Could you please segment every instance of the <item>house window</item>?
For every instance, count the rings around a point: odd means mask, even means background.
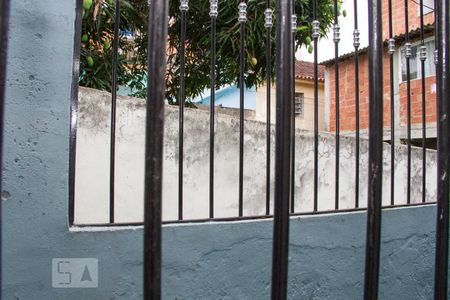
[[[430,13],[434,11],[434,0],[423,0],[423,11],[424,15]],[[418,6],[418,14],[420,17],[420,3]]]
[[[419,56],[420,46],[420,42],[412,44],[412,55],[410,59],[410,79],[413,80],[421,78],[421,62]],[[425,42],[424,46],[425,45],[427,53],[427,57],[425,61],[425,77],[435,75],[436,71],[434,61],[434,56],[435,44],[434,39]],[[407,75],[406,68],[407,70],[405,53],[406,51],[404,46],[400,50],[400,60],[401,64],[400,73],[400,82],[403,82],[407,80]]]
[[[295,93],[294,112],[296,117],[303,118],[304,116],[304,93]]]

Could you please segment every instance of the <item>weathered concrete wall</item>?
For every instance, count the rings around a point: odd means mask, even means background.
[[[109,163],[110,97],[108,93],[82,88],[80,92],[78,117],[75,223],[107,223],[109,216]],[[143,219],[143,191],[145,119],[145,102],[140,99],[119,96],[117,110],[116,155],[115,222],[137,222]],[[187,109],[185,113],[185,137],[184,215],[186,219],[208,218],[209,209],[209,112],[196,109]],[[236,216],[238,211],[238,189],[239,119],[228,115],[218,114],[216,119],[215,178],[215,216],[220,217]],[[260,122],[247,120],[245,124],[244,173],[244,215],[261,215],[265,213],[266,139],[266,125]],[[178,107],[166,106],[163,208],[164,220],[177,219],[178,206]],[[313,211],[313,137],[311,131],[296,131],[296,212]],[[335,144],[334,135],[322,133],[319,142],[319,210],[334,209]],[[353,208],[355,195],[355,139],[342,136],[340,151],[340,208]],[[396,204],[406,203],[406,148],[400,145],[396,150]],[[412,202],[421,202],[421,168],[421,149],[412,149]],[[367,196],[367,166],[368,140],[361,141],[360,179],[360,204],[365,207]],[[435,151],[428,151],[427,170],[427,199],[432,202],[435,198]],[[390,147],[387,143],[384,148],[384,204],[390,204]],[[272,145],[274,145],[274,126],[272,132]],[[274,146],[272,152],[272,163],[274,151]]]
[[[2,299],[36,300],[47,299],[122,299],[127,300],[142,299],[142,229],[90,232],[77,232],[68,229],[68,160],[69,118],[74,10],[74,0],[53,1],[51,5],[44,1],[23,0],[12,2],[10,57],[8,64],[8,81],[3,179],[2,244]],[[193,225],[165,227],[163,231],[163,299],[269,299],[270,283],[272,222],[261,222]],[[291,299],[361,299],[364,247],[365,212],[293,219],[291,225],[291,239],[289,292]],[[435,214],[435,206],[385,211],[383,218],[380,299],[432,299]],[[99,287],[95,289],[51,289],[51,260],[56,257],[94,257],[99,259]]]
[[[240,109],[238,108],[232,108],[228,107],[216,106],[215,110],[216,114],[223,114],[238,117],[240,116]],[[250,120],[254,120],[255,118],[255,110],[248,109],[244,109],[244,118]],[[197,105],[197,109],[203,110],[209,112],[211,106],[207,105],[199,104],[201,105]]]

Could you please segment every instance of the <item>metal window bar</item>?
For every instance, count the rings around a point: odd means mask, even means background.
[[[292,112],[291,113],[291,165],[291,192],[290,199],[291,197],[290,210],[291,213],[295,213],[295,152],[295,141],[296,115],[295,111],[296,107],[295,102],[295,41],[297,26],[297,18],[295,14],[295,1],[292,1],[292,23],[291,27],[292,33],[292,51],[293,55],[292,64],[292,79],[294,83],[292,85],[291,96],[290,100]]]
[[[274,216],[268,215],[258,215],[256,216],[246,216],[240,217],[236,216],[232,217],[215,217],[214,220],[216,222],[230,222],[252,220],[261,220],[265,219],[269,220]],[[145,223],[141,222],[135,222],[117,223],[112,224],[102,224],[98,223],[88,224],[82,224],[76,225],[77,228],[90,227],[104,227],[106,226],[111,227],[134,226],[141,226]],[[163,225],[170,224],[198,224],[211,222],[211,219],[208,217],[206,218],[177,220],[178,219],[161,221]],[[291,217],[312,216],[324,215],[329,214],[336,213],[336,210],[332,209],[330,210],[323,210],[315,212],[311,211],[302,212],[298,212],[290,215]],[[418,203],[405,204],[385,205],[382,206],[382,210],[397,208],[415,207],[428,206],[436,203],[434,202],[427,202],[425,206],[422,202]],[[343,208],[339,210],[339,213],[360,212],[366,211],[366,208],[360,208],[351,208],[347,209]]]
[[[161,208],[163,131],[164,127],[165,68],[168,2],[163,0],[155,0],[150,11],[149,27],[148,63],[149,67],[146,130],[144,249],[144,299],[161,299]],[[294,39],[292,14],[293,8],[291,0],[279,0],[278,18],[283,21],[277,24],[277,76],[277,107],[275,188],[272,299],[285,299],[287,295],[287,284],[289,225],[289,199],[293,199],[292,183],[294,162],[294,143],[292,133],[295,129],[292,106],[294,102],[292,96],[294,91]],[[377,299],[378,283],[381,219],[381,201],[383,120],[382,75],[381,0],[371,0],[369,4],[369,68],[370,78],[369,180],[365,286],[365,299]],[[436,3],[436,21],[438,108],[438,191],[435,278],[435,299],[447,299],[448,252],[449,180],[450,124],[447,117],[450,113],[449,95],[450,84],[449,51],[450,9],[449,0]],[[3,111],[6,64],[6,33],[9,1],[1,0],[0,93],[0,126],[3,126]],[[112,94],[111,139],[111,178],[114,179],[114,139],[117,67],[120,3],[116,0],[115,44],[114,48]],[[318,142],[317,45],[319,25],[313,23],[315,88],[314,92],[315,142],[315,183],[314,211],[317,211],[317,146]],[[74,161],[77,106],[73,93],[77,91],[77,83],[72,91],[71,123],[71,161]],[[212,101],[215,87],[215,24],[211,30],[212,37],[211,52],[211,85]],[[241,132],[243,137],[243,60],[245,31],[241,30]],[[425,129],[424,60],[422,60],[422,108],[423,150],[425,150]],[[214,100],[211,104],[211,176],[214,171]],[[267,96],[270,100],[270,27],[267,27]],[[392,53],[391,54],[391,136],[394,143]],[[111,181],[110,190],[112,196],[110,222],[114,224],[114,180]],[[336,83],[337,138],[339,136],[339,89]],[[268,110],[267,135],[267,149],[270,150],[270,110]],[[81,1],[78,2],[76,29],[81,27]],[[425,151],[423,151],[423,197],[425,197]],[[392,38],[392,4],[389,0],[390,38]],[[184,99],[184,83],[180,82],[180,106]],[[406,26],[408,43],[408,5],[405,1]],[[270,185],[267,190],[267,215],[270,208]],[[267,179],[270,184],[270,158],[268,151]],[[423,45],[423,11],[421,11],[421,45]],[[180,56],[184,59],[184,39],[182,35]],[[240,145],[240,163],[243,158],[243,139]],[[317,19],[317,2],[314,0],[314,19]],[[409,57],[407,57],[407,75],[409,84]],[[213,200],[211,200],[210,217],[213,218]],[[392,172],[391,202],[394,196]],[[240,197],[240,214],[241,220],[243,203]],[[410,169],[411,152],[409,144],[408,155]],[[339,190],[337,169],[336,197]],[[217,15],[211,15],[211,20],[214,25]],[[70,221],[73,225],[73,201]],[[339,36],[335,34],[336,52]],[[354,204],[358,208],[358,193]],[[408,174],[408,190],[410,187],[410,174]],[[356,54],[359,49],[354,39]],[[245,28],[243,22],[240,18],[241,28]],[[335,78],[339,80],[338,67]],[[335,159],[339,159],[339,147]],[[355,29],[357,29],[357,20],[355,15]],[[78,70],[74,64],[74,75]],[[358,102],[358,92],[354,99]],[[408,133],[410,139],[410,119]],[[291,211],[295,205],[291,201]],[[180,205],[181,217],[182,221],[182,205]],[[408,100],[409,111],[411,104]]]
[[[375,300],[378,298],[378,285],[379,269],[380,247],[381,223],[382,191],[383,144],[383,57],[382,24],[382,9],[381,0],[370,0],[369,5],[369,108],[369,174],[367,220],[366,251],[365,258],[365,270],[364,299]]]
[[[239,208],[238,210],[239,216],[243,216],[243,187],[244,157],[244,111],[245,101],[244,97],[245,87],[245,48],[245,24],[247,20],[247,15],[246,11],[247,7],[246,2],[242,0],[239,4],[239,16],[238,20],[240,24],[240,51],[239,55],[240,67],[239,81],[240,89],[240,114],[239,149]]]
[[[426,203],[426,141],[426,97],[425,82],[426,84],[425,75],[425,63],[427,56],[427,50],[424,41],[424,5],[423,0],[420,0],[419,4],[420,20],[420,37],[421,45],[420,50],[421,72],[421,86],[422,108],[422,203]]]
[[[390,79],[390,103],[391,125],[391,139],[390,160],[391,158],[390,173],[391,178],[390,185],[390,202],[393,206],[395,202],[395,123],[394,86],[394,63],[395,45],[395,41],[393,37],[393,32],[392,9],[392,0],[389,0],[388,3],[389,35],[389,57]]]
[[[354,22],[353,43],[355,54],[354,62],[355,64],[355,115],[356,123],[355,125],[356,129],[355,136],[356,134],[355,147],[355,208],[359,208],[359,185],[360,163],[360,109],[359,86],[359,53],[360,39],[360,35],[358,27],[358,9],[357,0],[354,0]]]
[[[317,8],[318,5],[317,0],[313,0],[313,16],[312,33],[314,49],[313,48],[314,54],[314,174],[313,211],[316,212],[318,211],[318,142],[319,138],[318,121],[319,116],[318,105],[319,107],[318,98],[318,40],[320,33],[320,22],[318,21]]]
[[[450,0],[435,1],[437,32],[437,49],[437,84],[438,88],[437,92],[438,114],[437,122],[438,140],[437,195],[437,215],[435,265],[435,276],[434,299],[447,299],[448,295],[448,256],[449,212],[450,191],[449,186],[450,158],[450,124],[449,120],[450,112],[450,67],[449,63],[450,51]]]
[[[410,60],[412,53],[409,30],[409,17],[408,0],[405,0],[404,3],[405,25],[405,38],[406,42],[405,46],[406,68],[407,90],[407,203],[410,204],[411,202],[411,87],[410,64]]]
[[[333,35],[333,39],[335,46],[335,128],[336,132],[335,139],[335,157],[335,209],[338,210],[339,208],[339,175],[340,159],[339,155],[340,151],[340,123],[339,90],[339,52],[340,30],[338,16],[338,0],[334,0],[334,20]]]
[[[144,250],[144,299],[161,299],[161,211],[162,161],[164,118],[164,81],[166,49],[168,2],[163,0],[156,0],[152,4],[149,26],[148,63],[149,67],[146,130],[145,191]],[[285,299],[287,295],[287,284],[289,225],[289,200],[293,195],[294,141],[292,134],[295,129],[293,104],[294,88],[294,44],[295,36],[292,13],[294,8],[290,0],[279,0],[278,16],[280,21],[277,27],[277,69],[277,116],[275,194],[272,293],[272,299]],[[370,80],[369,179],[367,236],[365,281],[365,299],[376,299],[378,291],[379,256],[380,247],[383,120],[382,69],[381,0],[372,0],[369,4],[369,66]],[[447,299],[448,245],[449,165],[450,131],[448,118],[449,112],[450,73],[448,60],[449,54],[449,0],[437,3],[437,33],[438,129],[438,216],[437,221],[435,299]],[[8,1],[2,0],[1,36],[0,105],[4,102],[6,43],[5,25],[7,21]],[[317,151],[317,59],[318,25],[313,25],[314,34],[315,112],[315,156]],[[115,19],[115,56],[113,63],[112,106],[115,106],[118,39],[119,19]],[[243,57],[245,42],[244,20],[240,18],[241,26],[241,118],[243,109],[244,68]],[[211,77],[212,96],[215,88],[215,26],[212,26]],[[337,137],[339,137],[339,73],[336,67],[336,91]],[[184,99],[184,69],[180,83],[180,106]],[[214,102],[211,101],[211,133],[214,138]],[[180,54],[184,62],[185,27],[182,33]],[[270,62],[267,68],[268,99],[270,97]],[[392,4],[389,0],[390,28],[390,38],[392,38]],[[268,28],[267,56],[270,61],[270,28]],[[270,114],[268,110],[268,145],[270,149]],[[335,31],[336,57],[339,38],[337,25]],[[408,5],[405,1],[406,27],[408,32]],[[423,10],[421,16],[421,41],[423,46]],[[116,0],[116,16],[120,13],[119,0]],[[314,0],[314,20],[317,16],[317,4]],[[3,116],[3,106],[0,106],[0,127]],[[115,123],[115,112],[111,118],[112,130]],[[357,54],[359,45],[354,38],[354,45]],[[240,217],[242,217],[242,198],[240,198]],[[211,21],[215,24],[216,15],[211,14]],[[408,70],[406,74],[409,78],[409,57],[407,57]],[[317,194],[315,194],[315,210],[317,210]],[[425,122],[425,111],[423,111],[423,127]],[[337,196],[339,186],[337,169]],[[77,19],[81,14],[81,10],[77,10]],[[186,16],[186,10],[182,11],[182,18]],[[339,158],[339,149],[337,144],[337,161]],[[335,1],[335,16],[337,19],[337,9]],[[355,30],[357,30],[357,20],[355,15]],[[114,223],[114,213],[109,222]],[[215,146],[211,138],[212,152]],[[355,199],[358,208],[358,193]],[[243,153],[243,142],[239,152]],[[270,176],[270,162],[267,171]],[[358,92],[354,99],[358,102]],[[291,201],[291,211],[295,205]],[[425,100],[422,93],[422,105]],[[359,61],[355,58],[356,67]],[[317,167],[317,156],[314,163]],[[338,58],[335,62],[338,68]]]
[[[290,101],[293,82],[292,73],[293,48],[292,31],[292,0],[277,0],[276,46],[276,103],[277,107],[276,112],[276,136],[275,169],[275,194],[274,217],[273,245],[272,260],[272,278],[271,297],[275,300],[287,299],[288,256],[289,234],[289,210],[290,188],[290,167],[291,149],[290,145],[291,139],[291,116],[292,110]]]
[[[180,3],[181,21],[180,44],[180,51],[179,49],[180,57],[180,82],[178,102],[179,102],[179,148],[178,159],[179,163],[178,178],[178,219],[181,220],[183,219],[183,198],[184,158],[184,115],[185,93],[185,69],[186,27],[186,15],[189,7],[188,4],[188,0],[181,0]]]
[[[318,128],[318,78],[317,74],[318,64],[317,65],[318,39],[320,30],[320,25],[317,19],[317,1],[313,1],[313,10],[312,37],[314,40],[314,54],[315,58],[314,71],[314,143],[314,203],[313,211],[318,211],[318,143],[319,139]],[[183,103],[186,101],[180,101],[180,98],[185,98],[184,92],[185,56],[183,45],[185,43],[180,43],[179,53],[180,57],[181,73],[179,92],[180,109],[179,122],[180,132],[179,139],[180,157],[179,176],[178,219],[183,220],[183,185],[182,181],[183,167]],[[210,200],[209,215],[211,219],[214,219],[214,132],[215,127],[214,123],[215,115],[214,105],[215,91],[215,69],[211,67],[211,79],[210,128]],[[355,49],[355,89],[356,117],[356,154],[355,160],[359,160],[360,155],[359,132],[359,65],[358,61],[359,53],[359,37],[357,16],[355,16],[354,30],[353,35],[353,45]],[[270,159],[270,121],[271,117],[270,110],[270,79],[267,85],[268,90],[267,97],[268,112],[267,117],[267,147],[266,196],[265,214],[270,216],[270,176],[271,172]],[[243,164],[244,160],[243,153],[244,149],[243,140],[243,125],[245,120],[242,119],[241,126],[239,143],[240,151],[240,175],[239,182],[240,186],[239,213],[240,218],[243,214]],[[295,213],[295,191],[295,169],[295,141],[292,129],[291,134],[292,139],[291,146],[292,159],[291,162],[291,178],[292,182],[291,189],[290,213]],[[110,192],[112,196],[110,198],[111,214],[109,222],[114,222],[114,180],[112,180],[114,176],[114,149],[111,149],[111,153],[110,162],[112,166],[110,180]],[[340,158],[339,151],[339,137],[340,133],[339,122],[339,84],[336,84],[336,123],[337,127],[336,134],[336,159],[338,162]],[[73,143],[71,147],[71,160],[75,163],[74,159],[76,132],[76,99],[74,99],[72,105],[72,112],[74,119],[71,130],[72,130]],[[394,182],[395,178],[394,173],[394,145],[391,149],[391,204],[394,205]],[[269,13],[266,17],[265,24],[268,33],[266,54],[270,56],[270,28],[272,24],[271,13],[269,8]],[[334,19],[334,39],[336,47],[340,40],[339,33],[339,26],[336,26],[338,12],[336,12],[336,1],[334,1],[334,9],[333,13]],[[335,209],[339,209],[340,204],[339,193],[339,167],[336,169],[335,180],[336,190]],[[115,106],[112,100],[111,129],[111,147],[114,148]],[[355,186],[355,208],[359,208],[359,188],[360,182],[356,179]],[[394,108],[391,104],[391,124],[392,128],[391,133],[392,144],[394,144]],[[73,201],[69,201],[69,208],[70,216],[69,218],[70,224],[73,224],[73,212],[74,208]],[[392,57],[395,50],[395,44],[393,40],[389,40],[389,51]],[[181,23],[182,27],[185,27],[186,17],[186,10],[181,10],[181,19],[185,19]],[[245,9],[240,9],[240,19],[241,27],[243,22],[242,17],[247,18]],[[359,180],[360,166],[357,162],[355,169],[355,177]],[[335,76],[338,83],[339,77],[339,65],[338,60],[334,60],[337,66]],[[211,33],[216,30],[214,24],[217,19],[216,15],[212,20]],[[295,102],[293,105],[292,123],[295,123]],[[73,171],[70,172],[71,182],[74,182],[74,168],[70,167]],[[185,28],[181,32],[181,39],[184,40],[186,36]],[[115,30],[116,36],[115,41],[119,40],[120,31]],[[211,52],[212,58],[215,62],[215,47]],[[270,78],[270,67],[268,63],[266,72]],[[391,103],[393,102],[393,85],[391,85]],[[212,44],[215,44],[215,35],[212,35]],[[112,95],[112,99],[116,98],[115,93],[113,88]],[[241,57],[245,60],[244,51],[241,51]],[[357,3],[354,2],[355,12],[357,11]],[[390,26],[392,27],[392,18],[389,17]],[[74,191],[72,187],[71,198],[73,198]],[[391,69],[391,82],[394,74]],[[115,9],[120,11],[120,7],[116,5]],[[243,41],[245,50],[245,36],[241,41]],[[245,87],[245,83],[241,85],[241,90]],[[115,22],[116,27],[119,27],[119,22]],[[392,14],[392,7],[390,7],[390,14]],[[239,81],[242,77],[240,71]],[[120,45],[116,43],[116,49]],[[292,78],[295,75],[293,69]],[[240,33],[245,35],[245,31]],[[240,67],[244,66],[245,72],[245,63]],[[113,68],[116,72],[117,67]],[[336,166],[340,165],[337,161]],[[120,0],[115,0],[119,3]],[[423,171],[425,174],[425,167]]]
[[[7,70],[6,66],[8,45],[8,35],[10,0],[1,0],[0,3],[0,176],[2,171],[1,164],[2,166],[3,148],[4,117],[5,98],[6,80],[6,74]],[[0,205],[0,258],[2,253],[1,248],[2,244],[1,233],[2,226],[1,209],[1,202]],[[0,273],[0,287],[2,282],[2,277]],[[0,191],[2,186],[1,181],[0,182]]]
[[[80,64],[81,37],[82,19],[83,10],[82,5],[83,5],[82,0],[76,0],[75,24],[74,45],[74,51],[72,71],[71,101],[70,110],[70,129],[69,152],[69,202],[68,206],[69,220],[69,226],[73,226],[74,222],[75,212],[74,208],[75,204],[75,174],[76,152],[77,126],[78,100]]]
[[[211,50],[210,75],[211,79],[210,86],[210,150],[209,188],[209,216],[212,220],[214,217],[214,156],[215,132],[214,134],[215,126],[215,85],[216,75],[215,71],[216,55],[216,22],[218,14],[218,0],[210,0],[210,7],[211,29]]]
[[[434,33],[435,43],[434,62],[436,66],[436,76],[437,74],[438,55],[438,27],[439,25],[437,19],[437,1],[439,0],[434,0],[434,5],[435,9],[434,10],[435,28]],[[436,91],[436,94],[438,94],[438,88]],[[437,80],[436,78],[436,82],[437,84]],[[437,76],[436,77],[437,79]],[[437,96],[438,98],[438,95]]]
[[[271,66],[272,62],[271,45],[271,29],[273,25],[273,12],[272,12],[270,0],[266,0],[265,20],[266,36],[266,43],[265,48],[266,54],[266,215],[270,215],[271,181],[271,156],[271,105]]]
[[[161,299],[161,226],[162,180],[164,121],[165,89],[166,48],[168,29],[168,0],[152,0],[149,6],[149,15],[148,60],[148,75],[145,140],[145,175],[144,200],[144,299]]]
[[[312,36],[314,40],[314,54],[315,58],[314,69],[314,79],[315,83],[314,94],[314,157],[315,161],[314,180],[314,187],[315,191],[314,200],[314,206],[313,213],[318,211],[318,163],[318,94],[318,79],[317,72],[318,74],[317,54],[318,50],[317,45],[320,30],[320,26],[315,19],[312,25]],[[210,171],[211,177],[210,177],[212,184],[210,184],[210,219],[214,219],[214,185],[213,181],[214,175],[214,120],[215,116],[214,105],[215,81],[215,26],[212,26],[211,31],[212,36],[211,53],[211,86],[212,100],[210,104],[211,115],[210,134],[210,149],[211,153],[210,160]],[[292,106],[291,119],[291,129],[290,133],[291,139],[290,148],[291,146],[290,174],[290,179],[291,183],[290,188],[290,212],[295,215],[295,179],[294,181],[295,173],[294,167],[295,167],[295,121],[295,100],[290,102]],[[267,114],[267,147],[268,151],[267,158],[268,163],[266,173],[267,186],[266,205],[266,215],[270,215],[270,133],[270,110]],[[181,70],[180,89],[179,97],[184,99],[184,78],[185,52],[183,41],[180,45],[179,55],[181,55]],[[72,121],[71,138],[75,138],[74,132],[76,136],[76,99],[74,97],[72,105],[72,116],[75,121]],[[359,54],[359,36],[356,35],[358,27],[358,21],[355,17],[354,31],[354,36],[353,45],[356,51],[355,56]],[[358,75],[358,62],[356,57],[355,60],[355,103],[359,103],[358,90],[358,84],[359,80]],[[272,21],[270,20],[270,26],[266,26],[267,32],[269,34],[267,37],[267,42],[266,54],[270,56],[270,28]],[[179,201],[179,221],[183,220],[183,209],[182,192]],[[69,220],[70,224],[73,224],[73,201],[71,205],[69,202],[69,209],[70,215]],[[239,215],[235,219],[243,218],[243,202],[241,197],[240,200]],[[335,26],[335,35],[334,33],[335,47],[339,40],[339,30],[338,26]],[[313,1],[313,18],[317,19],[317,1]],[[336,178],[337,182],[336,188],[337,192],[336,195],[339,195],[339,170],[337,170]],[[293,81],[295,77],[295,65],[293,60],[292,62],[291,77]],[[355,194],[355,208],[359,207],[358,191]],[[336,105],[339,106],[339,87],[337,83],[336,89],[337,93]],[[71,159],[74,163],[74,158],[75,144],[71,148]],[[270,98],[270,79],[269,79],[267,83],[268,90],[267,97]],[[339,209],[339,196],[335,200],[335,209]],[[181,31],[182,35],[181,40],[185,40],[186,36],[185,28]],[[271,64],[267,64],[266,72],[270,78],[270,65]],[[181,9],[181,17],[186,19],[186,11]],[[355,173],[356,178],[359,179],[358,172],[359,166],[356,166]],[[292,41],[294,44],[295,37],[295,32],[291,30],[292,36]],[[211,21],[215,23],[217,16],[211,15]],[[336,155],[336,159],[339,160],[339,147],[337,147]],[[292,100],[292,96],[295,97],[294,88],[294,82],[292,88],[292,94],[290,99]],[[243,152],[243,144],[240,138],[240,148],[242,154]],[[394,193],[392,188],[391,193],[391,200],[393,206],[393,197]],[[110,223],[114,223],[114,214],[111,215]],[[357,117],[356,127],[359,132],[359,122]],[[334,11],[334,18],[335,16],[334,24],[336,24],[336,15],[339,14]],[[115,40],[119,41],[119,31],[117,30],[117,35]],[[337,136],[339,141],[339,126],[337,126]],[[111,202],[111,211],[114,210],[113,202]],[[389,42],[389,47],[395,49],[395,44],[392,46]],[[335,75],[339,81],[339,71]],[[183,120],[181,110],[180,111],[180,120]],[[183,139],[182,133],[180,133],[179,140]],[[292,21],[291,28],[294,31],[294,24]],[[390,163],[394,166],[393,156],[391,156],[392,162]],[[117,5],[115,9],[120,11],[120,7]],[[244,22],[240,19],[240,26],[242,26]],[[243,79],[241,71],[239,80]],[[244,41],[244,47],[245,45],[245,35],[241,42]],[[243,163],[243,155],[239,158]],[[337,107],[336,113],[339,114],[339,108]],[[355,12],[358,10],[355,2]],[[270,109],[270,101],[268,101],[268,108]],[[393,108],[391,104],[391,112],[393,115]],[[393,185],[394,176],[393,175],[391,185]],[[240,183],[243,183],[243,178],[240,178]],[[246,51],[241,51],[241,57],[245,52]],[[118,50],[119,45],[117,41],[116,46]],[[243,65],[245,71],[245,64],[241,64],[241,69]],[[393,155],[393,146],[390,153]],[[357,132],[357,140],[359,140],[359,135]],[[241,87],[242,88],[246,87],[244,83]],[[115,88],[111,91],[114,95]],[[110,124],[115,126],[115,121]],[[358,108],[355,114],[358,116]],[[392,21],[390,17],[390,22],[392,27]],[[391,81],[393,80],[391,70]],[[241,196],[243,194],[241,189],[240,194]],[[111,98],[116,98],[113,94]],[[292,52],[294,52],[294,45],[293,46]],[[356,148],[360,147],[357,143]],[[337,117],[337,121],[339,122],[339,117]],[[392,128],[395,125],[392,122]],[[196,220],[187,220],[191,222]],[[120,24],[116,21],[117,26]],[[391,10],[389,14],[393,14]],[[334,63],[338,63],[337,59]],[[183,152],[181,150],[181,158]],[[391,172],[393,172],[393,168],[391,168]],[[73,175],[71,175],[72,181],[73,179]],[[393,35],[390,32],[390,37]],[[112,177],[115,175],[112,172]],[[112,193],[115,191],[112,188]],[[390,0],[390,7],[392,4]],[[393,134],[394,130],[390,133]],[[117,0],[118,3],[121,0]],[[391,92],[391,98],[392,96],[392,90]],[[241,138],[244,135],[240,135]]]
[[[118,61],[119,37],[120,15],[120,0],[115,0],[115,13],[114,18],[115,22],[114,27],[113,53],[112,64],[111,100],[110,133],[110,177],[109,194],[110,198],[109,207],[110,210],[109,215],[109,222],[114,224],[114,220],[115,196],[115,163],[116,121],[117,93],[117,83]]]

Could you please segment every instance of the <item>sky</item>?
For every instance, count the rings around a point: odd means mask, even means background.
[[[353,0],[344,0],[341,8],[347,12],[346,18],[341,15],[339,18],[340,32],[341,39],[339,43],[339,56],[354,51],[353,42],[354,16],[354,4]],[[360,33],[360,48],[368,46],[368,10],[367,1],[358,1],[358,26]],[[319,40],[318,49],[318,57],[319,63],[330,59],[334,58],[334,43],[332,39],[333,32],[331,28],[327,37]],[[296,59],[312,62],[314,58],[313,53],[309,54],[306,47],[303,47],[296,52]]]

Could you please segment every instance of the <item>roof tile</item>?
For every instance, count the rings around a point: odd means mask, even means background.
[[[300,79],[313,80],[314,78],[314,64],[310,62],[302,61],[296,61],[295,64],[295,77],[296,79]],[[320,81],[324,81],[325,70],[325,66],[321,65],[318,65],[318,80]]]

